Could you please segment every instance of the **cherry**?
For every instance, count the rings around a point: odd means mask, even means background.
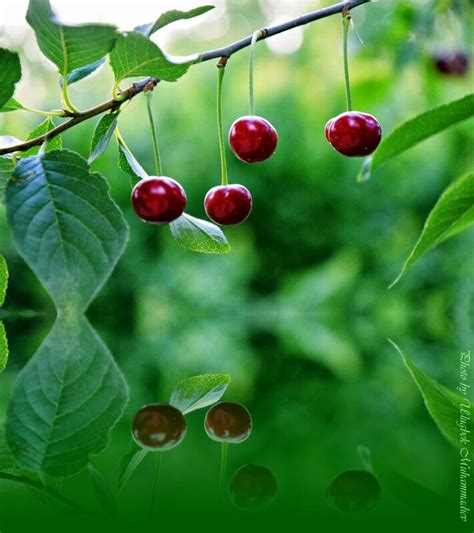
[[[231,500],[237,507],[261,507],[269,505],[275,497],[277,492],[277,480],[271,471],[267,468],[263,466],[253,465],[246,465],[237,470],[230,482],[230,494]]]
[[[245,116],[236,120],[232,125],[229,134],[229,143],[232,150],[237,157],[242,161],[249,163],[254,163],[263,161],[269,158],[276,150],[278,140],[278,136],[274,127],[264,118],[257,116]]]
[[[207,435],[212,439],[219,442],[236,443],[242,442],[250,436],[252,428],[252,421],[250,413],[243,405],[233,402],[221,402],[210,408],[206,414],[204,424]]]
[[[158,223],[169,223],[181,216],[184,211],[187,200],[183,187],[173,179],[162,176],[160,177],[151,177],[142,180],[136,184],[132,191],[131,198],[132,205],[135,211],[140,218],[147,222]]]
[[[183,439],[186,433],[186,422],[182,413],[176,408],[168,404],[163,403],[144,405],[136,414],[132,423],[132,435],[137,444],[143,448],[158,451],[164,451],[169,450],[177,446]]]
[[[464,51],[444,51],[443,52],[439,52],[434,55],[433,60],[435,67],[439,73],[448,76],[457,76],[461,77],[465,75],[469,66],[469,57]]]
[[[233,225],[241,223],[249,217],[252,209],[252,197],[248,189],[241,185],[238,184],[224,185],[214,187],[207,192],[204,203],[206,213],[209,218],[218,224],[225,225]]]
[[[346,156],[366,156],[372,153],[376,149],[380,142],[382,135],[381,127],[377,120],[372,115],[354,111],[350,111],[341,114],[329,120],[326,125],[325,130],[325,134],[327,139],[336,150]]]
[[[340,511],[345,512],[365,512],[370,510],[375,507],[379,500],[381,495],[381,488],[378,481],[370,472],[364,471],[347,471],[342,473],[334,479],[327,489],[327,497],[331,505]]]

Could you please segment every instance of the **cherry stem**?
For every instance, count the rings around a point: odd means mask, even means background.
[[[162,452],[155,452],[156,457],[155,460],[154,476],[153,480],[152,495],[150,510],[150,514],[153,515],[155,511],[156,507],[160,473],[162,460]]]
[[[221,165],[221,184],[224,186],[228,185],[228,176],[225,146],[223,129],[222,108],[222,88],[225,71],[226,59],[224,58],[219,61],[218,66],[217,101],[217,112],[218,134]]]
[[[250,44],[249,61],[249,96],[250,116],[255,116],[255,107],[254,84],[254,75],[255,53],[255,48],[256,42],[266,33],[262,30],[258,30],[253,33],[252,39]]]
[[[227,465],[228,447],[228,442],[221,442],[221,460],[220,469],[219,492],[219,505],[222,507],[224,499],[224,495],[225,481]]]
[[[346,99],[346,103],[347,111],[352,111],[352,101],[351,94],[349,73],[348,54],[348,34],[351,18],[348,10],[342,12],[343,18],[343,50],[344,72],[345,81]]]
[[[62,78],[62,90],[61,94],[62,98],[62,102],[65,109],[69,112],[75,114],[79,113],[78,109],[73,105],[70,99],[68,91],[68,78],[67,74],[64,74]]]
[[[157,176],[162,176],[162,170],[160,154],[158,142],[156,129],[153,115],[152,104],[152,93],[147,91],[146,95],[147,107],[148,115],[152,137],[154,154]]]

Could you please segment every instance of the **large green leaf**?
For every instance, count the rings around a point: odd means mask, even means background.
[[[2,373],[6,366],[8,358],[8,345],[7,341],[6,332],[2,321],[0,321],[0,373]],[[4,258],[0,254],[0,307],[2,307],[4,302],[8,283],[8,270],[6,262]]]
[[[115,26],[98,24],[90,24],[74,26],[61,24],[52,11],[49,0],[30,0],[26,19],[35,32],[39,47],[46,57],[56,65],[63,76],[68,75],[76,69],[89,65],[103,58],[114,46],[117,34]]]
[[[374,155],[365,160],[358,178],[359,182],[370,178],[373,172],[388,161],[426,139],[474,115],[474,94],[469,94],[463,98],[427,111],[403,123],[384,138]]]
[[[166,57],[159,47],[148,38],[140,33],[132,31],[125,35],[120,35],[117,39],[116,45],[110,56],[110,62],[117,82],[130,77],[148,76],[167,81],[175,81],[186,73],[191,63],[174,63]]]
[[[177,10],[172,10],[164,13],[153,23],[146,24],[135,28],[135,31],[139,32],[147,36],[150,36],[160,29],[176,21],[194,18],[214,9],[215,6],[209,5],[198,7],[185,12]]]
[[[87,162],[77,154],[69,151],[54,151],[20,160],[6,189],[7,216],[19,252],[49,292],[60,312],[73,308],[79,312],[84,310],[110,274],[123,251],[127,238],[127,228],[121,212],[110,197],[107,183],[100,174],[90,172]]]
[[[77,473],[87,465],[90,455],[99,453],[107,444],[109,432],[120,416],[127,401],[127,386],[109,351],[82,315],[72,315],[57,320],[51,332],[35,354],[20,373],[15,384],[8,409],[5,427],[7,442],[18,464],[27,470],[47,474],[54,477],[65,477]]]
[[[194,252],[217,254],[230,252],[231,248],[223,232],[218,226],[207,221],[196,218],[186,214],[184,214],[170,224],[170,228],[172,235],[179,245]]]
[[[117,124],[117,114],[111,113],[105,115],[100,119],[95,128],[91,144],[91,149],[88,161],[90,164],[96,159],[105,151],[114,132]]]
[[[391,286],[398,282],[405,272],[427,252],[446,240],[456,235],[474,224],[474,172],[459,178],[446,189],[441,196],[426,220],[423,230],[417,242],[405,263],[399,275]]]
[[[420,370],[400,349],[396,344],[390,341],[401,356],[407,368],[419,389],[423,398],[426,408],[443,435],[451,444],[457,448],[464,446],[472,448],[472,443],[466,443],[461,441],[460,425],[461,409],[464,408],[464,412],[474,412],[474,405],[469,400],[466,395],[462,395],[443,386]],[[471,439],[474,434],[474,419],[471,417],[464,420],[464,425]],[[467,393],[469,386],[469,382],[467,387],[463,390]]]
[[[21,67],[18,55],[14,52],[12,52],[3,48],[0,48],[0,108],[2,108],[9,100],[13,95],[15,88],[15,84],[21,79]]]
[[[10,450],[7,445],[5,437],[4,426],[0,424],[0,472],[4,472],[11,473],[15,470],[15,461],[13,456]]]
[[[213,404],[219,400],[225,392],[231,380],[230,376],[225,374],[205,374],[188,378],[177,384],[172,393],[169,403],[185,414],[195,410],[200,409]]]

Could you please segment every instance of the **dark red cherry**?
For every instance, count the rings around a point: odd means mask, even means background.
[[[237,470],[231,480],[229,489],[231,501],[237,506],[250,508],[263,507],[269,505],[274,499],[277,493],[277,481],[273,473],[267,468],[263,466],[253,465],[246,465]]]
[[[277,146],[278,138],[276,130],[266,119],[256,116],[245,116],[236,120],[232,125],[229,134],[229,143],[232,150],[237,157],[242,161],[249,163],[254,163],[263,161],[269,158],[275,151]]]
[[[382,135],[381,127],[377,120],[372,115],[355,111],[351,111],[340,114],[327,122],[325,129],[325,134],[327,139],[334,148],[343,155],[350,156],[366,156],[374,152],[380,142]]]
[[[250,215],[252,208],[252,197],[248,189],[241,185],[237,184],[222,186],[217,186],[209,190],[205,197],[204,204],[206,213],[209,218],[218,224],[223,225],[233,225],[238,224],[246,220]]]
[[[453,51],[441,51],[436,53],[433,58],[435,67],[439,73],[448,76],[456,76],[461,77],[465,75],[469,66],[469,57],[464,51]]]
[[[342,512],[365,512],[370,510],[376,506],[381,496],[381,488],[379,483],[375,477],[369,472],[365,471],[347,471],[342,473],[334,479],[327,489],[327,497],[330,505]]]
[[[137,412],[132,423],[132,435],[137,444],[143,448],[158,451],[164,451],[169,450],[177,446],[183,439],[186,433],[186,422],[182,413],[176,408],[168,404],[160,403],[146,405]]]
[[[237,443],[243,442],[250,436],[252,428],[252,420],[249,411],[241,404],[233,402],[221,402],[210,408],[206,414],[204,424],[207,435],[212,439],[220,442]]]
[[[169,223],[181,216],[184,211],[187,199],[183,187],[177,182],[170,178],[161,176],[144,179],[137,183],[132,191],[131,198],[132,206],[139,217],[145,221],[155,223]]]

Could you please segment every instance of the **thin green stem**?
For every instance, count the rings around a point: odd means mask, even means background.
[[[155,460],[155,464],[153,481],[152,492],[152,496],[150,508],[150,514],[153,515],[156,509],[160,473],[162,460],[162,452],[155,452],[156,457]]]
[[[349,73],[348,52],[348,34],[350,25],[351,17],[348,12],[343,12],[343,50],[344,72],[345,83],[346,97],[346,103],[347,111],[352,111],[352,103],[350,83]]]
[[[221,462],[220,467],[219,490],[219,505],[222,506],[224,501],[224,497],[225,481],[227,465],[228,449],[228,442],[221,442]]]
[[[222,111],[222,88],[225,71],[225,61],[221,60],[218,64],[218,73],[217,96],[217,115],[218,131],[219,145],[221,164],[221,185],[228,185],[228,174],[224,139]]]
[[[18,109],[21,110],[40,115],[45,116],[60,117],[64,117],[65,113],[62,111],[44,111],[22,105],[22,107]]]
[[[62,101],[64,108],[68,111],[72,113],[79,113],[78,109],[73,105],[69,97],[68,88],[68,79],[67,74],[64,74],[62,80]]]
[[[255,107],[254,84],[254,75],[255,53],[256,43],[264,34],[263,30],[258,30],[254,32],[250,45],[249,60],[249,103],[250,115],[253,116],[255,115]]]
[[[155,163],[156,168],[157,176],[162,176],[162,169],[159,148],[156,129],[153,115],[152,104],[152,93],[147,91],[146,95],[147,107],[148,115],[152,137],[154,153]]]

